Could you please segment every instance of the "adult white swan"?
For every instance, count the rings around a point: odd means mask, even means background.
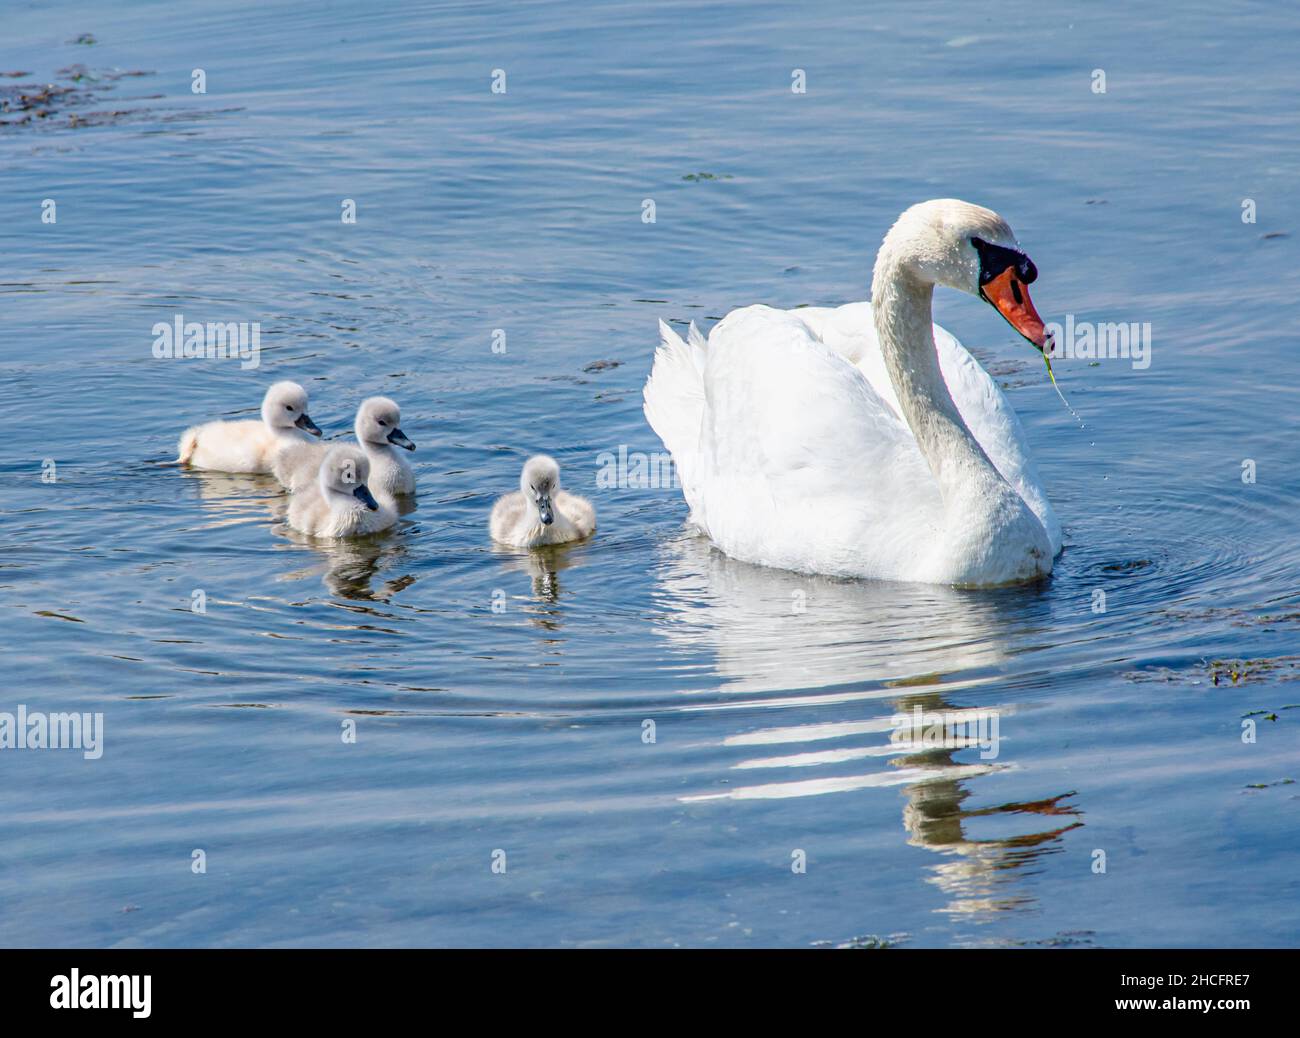
[[[692,325],[686,343],[661,321],[661,342],[644,393],[646,416],[674,458],[694,525],[734,558],[798,571],[883,579],[980,586],[1029,581],[1048,573],[1061,547],[1061,531],[1032,462],[1021,425],[995,381],[949,333],[932,324],[931,301],[936,283],[982,297],[1040,351],[1046,344],[1045,328],[1027,293],[1038,273],[1004,220],[992,211],[957,199],[922,202],[904,212],[883,240],[874,268],[871,303],[782,311],[759,305],[733,311],[714,327],[706,341]]]

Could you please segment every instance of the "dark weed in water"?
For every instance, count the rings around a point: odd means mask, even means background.
[[[1154,564],[1151,559],[1137,559],[1108,564],[1101,567],[1102,572],[1126,574],[1139,571],[1148,568]]]
[[[105,102],[119,80],[154,75],[149,70],[94,69],[78,63],[57,70],[55,82],[0,84],[0,127],[11,128],[40,125],[78,128],[114,122],[148,110],[133,108],[87,110],[92,106]],[[0,72],[0,77],[17,80],[32,76],[31,72]],[[143,100],[147,98],[132,98],[122,100]]]
[[[1094,947],[1095,931],[1085,930],[1063,931],[1044,939],[1010,942],[1016,947],[1042,947],[1046,948],[1069,947]]]
[[[598,372],[611,369],[620,366],[622,362],[617,360],[598,360],[584,366],[583,371],[589,373]]]
[[[1235,687],[1267,680],[1288,681],[1300,679],[1300,656],[1280,656],[1271,658],[1202,660],[1194,666],[1181,669],[1167,666],[1151,667],[1124,673],[1125,679],[1137,683],[1151,682],[1201,684],[1206,676],[1214,687]]]
[[[904,933],[897,933],[886,936],[881,936],[873,934],[852,937],[843,942],[823,941],[813,942],[812,946],[818,948],[848,949],[859,950],[878,950],[898,947],[910,940],[910,934]]]
[[[1294,680],[1300,659],[1293,657],[1278,657],[1270,659],[1230,660],[1214,660],[1209,662],[1207,667],[1211,683],[1216,686],[1228,684],[1236,686],[1263,679],[1270,675],[1276,675],[1279,680]]]

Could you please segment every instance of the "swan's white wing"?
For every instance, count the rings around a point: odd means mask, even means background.
[[[791,569],[889,578],[913,569],[933,548],[944,519],[938,489],[907,427],[879,395],[863,372],[820,341],[799,314],[757,305],[733,312],[715,327],[708,338],[698,463],[689,493],[696,521],[729,555]]]
[[[932,326],[944,379],[964,420],[992,462],[1043,523],[1055,556],[1061,550],[1062,538],[1060,524],[1050,504],[1035,466],[1021,422],[997,383],[955,337],[938,325]],[[878,395],[898,414],[900,409],[884,364],[876,335],[870,302],[859,302],[835,308],[806,308],[789,312],[804,322],[818,339],[856,365],[862,371]]]

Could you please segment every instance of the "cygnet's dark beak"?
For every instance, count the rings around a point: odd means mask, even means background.
[[[353,495],[363,503],[370,511],[378,511],[379,505],[368,488],[365,484],[361,484],[353,490]]]
[[[416,449],[416,445],[404,434],[400,428],[395,428],[388,434],[387,439],[389,443],[402,447],[408,451],[412,451]]]
[[[305,411],[295,422],[295,426],[308,432],[312,435],[319,437],[323,435],[322,431],[311,419]]]
[[[538,499],[537,506],[540,520],[544,525],[548,526],[552,524],[554,520],[554,514],[551,500],[548,496],[544,496]]]

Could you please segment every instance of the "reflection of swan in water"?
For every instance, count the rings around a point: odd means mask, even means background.
[[[682,709],[691,712],[741,711],[749,725],[721,740],[729,766],[716,787],[680,797],[690,803],[784,799],[885,787],[904,787],[903,823],[910,844],[936,851],[944,859],[933,866],[931,880],[952,899],[944,911],[977,915],[1023,904],[1028,898],[1010,887],[1036,857],[1059,850],[1062,833],[1081,824],[1065,793],[1027,803],[963,810],[972,778],[1012,767],[1000,738],[1015,706],[962,707],[961,692],[979,687],[986,702],[988,686],[1008,653],[1003,636],[1009,626],[1029,627],[1034,616],[1021,591],[1017,599],[922,585],[834,581],[752,566],[730,559],[698,537],[684,535],[666,545],[660,587],[671,618],[661,630],[676,647],[708,652],[721,684],[709,699],[694,693]],[[1032,814],[1053,818],[1046,828],[1033,818],[1028,832],[979,836],[983,817],[1026,818]],[[1018,738],[1026,737],[1027,723],[1016,727]]]
[[[657,587],[672,621],[659,627],[666,639],[683,649],[709,649],[725,694],[752,693],[853,685],[849,698],[890,696],[889,683],[929,676],[932,683],[947,682],[946,675],[963,674],[973,684],[1005,658],[999,636],[1005,621],[1000,593],[962,591],[941,586],[846,580],[770,569],[733,560],[711,546],[705,538],[685,533],[664,545]],[[1021,588],[1018,608],[1023,608],[1025,591]]]
[[[901,770],[949,770],[945,773],[908,784],[902,818],[909,844],[938,852],[945,860],[931,866],[930,881],[952,900],[939,911],[977,918],[990,913],[1028,906],[1034,898],[1012,887],[1026,869],[1044,855],[1061,852],[1063,834],[1082,825],[1079,808],[1069,801],[1072,791],[1037,800],[969,809],[961,805],[971,794],[953,760],[954,749],[922,749],[890,761]],[[951,712],[938,693],[905,698],[897,704],[900,713],[909,713],[917,706],[930,713]],[[1016,829],[1028,826],[1031,831],[1002,835],[1005,825],[989,826],[1001,832],[981,838],[975,834],[985,827],[982,819],[1025,819]]]

